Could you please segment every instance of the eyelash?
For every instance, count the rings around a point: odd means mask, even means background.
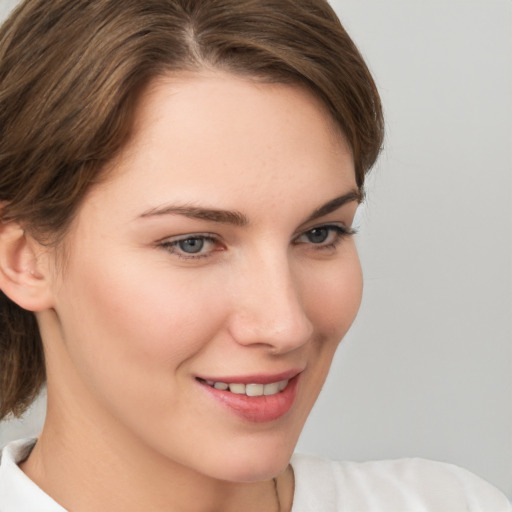
[[[343,240],[356,234],[357,230],[342,225],[334,224],[327,224],[311,228],[296,237],[293,241],[294,245],[305,244],[309,244],[313,246],[315,250],[331,250],[337,247]],[[205,243],[217,244],[220,243],[219,239],[211,235],[198,233],[181,237],[177,239],[164,241],[158,244],[170,253],[182,259],[189,260],[194,260],[211,257],[212,253],[217,251],[213,250],[203,253],[198,252],[197,254],[184,252],[179,248],[179,244],[188,241],[199,241],[204,244]],[[315,231],[321,230],[328,230],[328,235],[333,234],[335,239],[328,243],[315,243],[310,241],[300,242],[299,239],[310,235]]]

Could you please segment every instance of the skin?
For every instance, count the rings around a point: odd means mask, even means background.
[[[65,238],[66,264],[59,268],[56,252],[40,252],[37,271],[48,285],[49,305],[37,313],[45,347],[48,378],[48,414],[42,435],[22,469],[62,506],[74,511],[192,511],[277,510],[272,478],[278,475],[281,510],[291,509],[294,476],[287,465],[304,423],[322,387],[337,346],[354,319],[361,301],[362,277],[353,237],[337,233],[350,226],[358,204],[352,155],[321,103],[304,89],[291,85],[258,83],[219,72],[207,72],[162,78],[147,90],[139,106],[133,136],[118,158],[108,166],[106,180],[91,190]],[[289,413],[271,422],[253,422],[239,417],[210,397],[195,377],[278,373],[292,369],[301,370],[296,399]],[[246,225],[173,213],[154,213],[172,205],[230,211],[244,216]],[[177,239],[209,235],[196,259],[184,252]],[[313,220],[308,220],[315,211],[335,198],[353,193],[352,200]],[[328,224],[324,231],[310,231]]]

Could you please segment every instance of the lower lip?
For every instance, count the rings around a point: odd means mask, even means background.
[[[297,394],[298,383],[300,375],[297,375],[290,380],[286,388],[275,395],[251,397],[244,394],[238,394],[228,391],[218,390],[204,383],[198,381],[201,386],[216,400],[231,411],[240,418],[253,423],[261,423],[274,421],[284,416],[292,407]]]

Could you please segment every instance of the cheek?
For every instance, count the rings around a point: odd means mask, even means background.
[[[121,276],[117,279],[110,279],[112,293],[102,296],[102,310],[113,312],[106,320],[115,333],[126,331],[127,335],[135,342],[135,349],[150,357],[157,356],[175,357],[179,359],[198,350],[204,341],[204,335],[211,330],[215,330],[219,319],[218,303],[211,301],[211,291],[208,283],[188,276],[181,277],[169,272],[160,272],[155,277],[146,272],[137,279],[133,275]],[[90,296],[101,294],[101,290],[93,291]],[[201,322],[198,322],[199,311],[201,315]]]
[[[226,307],[217,297],[210,279],[193,278],[192,274],[171,272],[168,267],[155,266],[152,270],[136,259],[125,258],[123,266],[116,265],[116,257],[108,261],[104,258],[92,262],[84,261],[70,270],[68,282],[60,297],[59,314],[67,360],[71,371],[68,381],[78,383],[75,387],[95,408],[98,404],[136,431],[146,428],[151,429],[160,424],[170,427],[174,420],[173,411],[190,409],[190,363],[207,346],[221,328]],[[159,418],[153,426],[141,425],[140,417]]]
[[[178,274],[161,265],[151,267],[136,259],[124,259],[123,265],[115,264],[119,261],[113,252],[111,259],[99,258],[84,261],[72,269],[68,281],[74,286],[66,285],[58,310],[67,347],[77,367],[82,366],[81,373],[99,380],[114,376],[125,377],[130,374],[130,380],[147,380],[154,383],[158,378],[170,374],[172,370],[181,365],[200,350],[207,341],[213,337],[222,323],[222,305],[217,301],[211,301],[211,283],[206,279],[193,279],[192,274]],[[73,289],[81,291],[74,294]]]
[[[361,268],[355,245],[351,244],[345,248],[342,257],[338,260],[330,262],[305,279],[303,293],[305,300],[305,306],[312,320],[323,334],[325,338],[337,346],[355,319],[361,302],[363,285]]]
[[[304,275],[302,281],[302,294],[304,306],[310,319],[314,323],[317,336],[309,348],[308,366],[312,369],[307,373],[305,385],[301,389],[304,407],[300,412],[301,419],[298,423],[302,427],[322,388],[330,368],[335,351],[356,317],[362,297],[362,274],[359,259],[354,245],[344,251],[343,257],[336,261],[331,261],[313,273],[304,269]]]

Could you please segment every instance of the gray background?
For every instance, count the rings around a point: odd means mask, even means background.
[[[346,28],[356,41],[374,73],[383,98],[387,122],[386,148],[370,179],[367,202],[361,214],[359,244],[365,275],[365,294],[360,316],[339,350],[330,376],[299,443],[299,450],[337,458],[357,460],[417,456],[443,460],[462,465],[483,476],[512,496],[512,127],[512,2],[508,0],[340,0],[332,2]],[[45,405],[41,400],[23,421],[0,424],[0,443],[38,431]],[[17,3],[12,0],[0,0],[0,17]]]

